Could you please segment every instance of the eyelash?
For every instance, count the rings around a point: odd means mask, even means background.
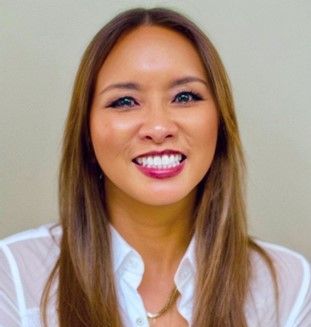
[[[133,97],[129,96],[123,96],[125,97],[121,97],[109,104],[107,107],[118,108],[131,108],[138,104],[138,103]],[[190,102],[195,102],[203,100],[202,96],[198,93],[193,91],[181,91],[174,97],[173,102],[176,102],[177,98],[183,95],[183,96],[186,95],[191,97],[191,100],[187,101],[181,101],[176,103],[179,103],[186,104]],[[128,104],[121,104],[121,101],[124,101],[127,100],[131,101],[131,104],[127,103]]]
[[[193,99],[188,102],[192,101],[190,102],[194,101],[194,102],[203,100],[202,96],[198,93],[193,91],[182,91],[178,93],[174,98],[174,100],[176,100],[178,96],[185,95],[190,95],[192,98]]]

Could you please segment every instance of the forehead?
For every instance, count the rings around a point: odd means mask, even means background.
[[[200,57],[194,45],[183,35],[173,30],[164,27],[156,26],[141,26],[121,36],[112,49],[101,68],[99,75],[99,79],[106,77],[113,78],[119,78],[126,74],[150,73],[163,72],[181,75],[195,74],[201,77],[205,77],[205,69]]]

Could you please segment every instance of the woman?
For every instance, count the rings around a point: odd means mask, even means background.
[[[179,326],[239,327],[248,326],[311,326],[310,268],[306,260],[299,255],[283,248],[252,240],[247,233],[243,188],[243,158],[229,82],[219,56],[208,38],[188,19],[170,10],[156,8],[148,10],[136,9],[122,13],[100,30],[87,48],[78,71],[73,92],[72,101],[65,131],[59,183],[60,226],[56,228],[46,226],[8,238],[1,243],[0,325],[7,326]],[[41,309],[42,324],[38,321]]]

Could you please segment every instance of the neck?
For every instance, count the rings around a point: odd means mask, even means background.
[[[153,267],[162,271],[167,272],[175,270],[191,239],[192,233],[192,217],[195,194],[195,192],[190,193],[187,198],[174,204],[159,206],[152,206],[136,201],[136,200],[118,192],[118,196],[112,192],[106,195],[107,210],[109,218],[112,224],[127,242],[140,253],[147,267]]]

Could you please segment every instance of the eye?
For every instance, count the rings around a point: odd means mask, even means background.
[[[138,105],[138,103],[134,98],[129,96],[124,96],[126,97],[122,97],[112,102],[108,107],[117,108],[130,108],[136,106],[134,105]]]
[[[202,97],[197,93],[190,91],[185,91],[178,93],[175,97],[173,101],[173,102],[182,103],[188,103],[194,101],[198,101],[202,100]]]

